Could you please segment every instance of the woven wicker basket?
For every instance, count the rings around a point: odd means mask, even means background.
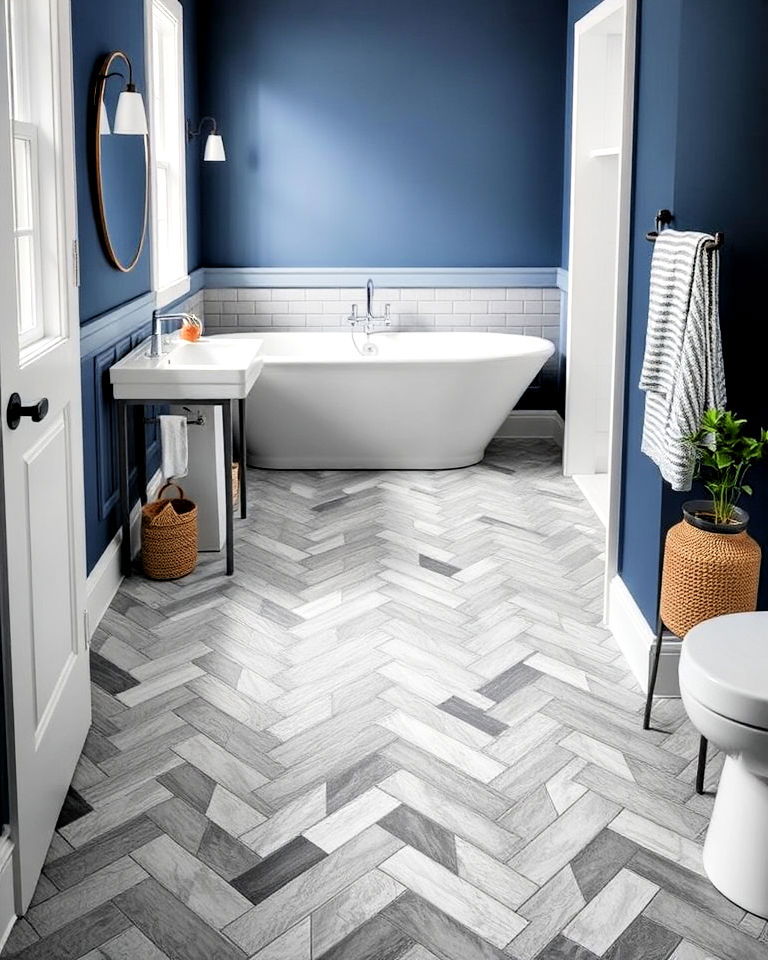
[[[665,543],[660,612],[663,624],[679,637],[684,637],[691,628],[703,621],[724,614],[756,610],[761,555],[760,546],[742,529],[734,533],[714,532],[714,525],[700,522],[690,510],[685,510],[686,518],[668,531]],[[745,515],[742,526],[746,526],[747,519]]]
[[[166,483],[159,492],[157,500],[142,508],[142,563],[145,574],[150,578],[162,580],[178,579],[190,573],[196,567],[198,547],[198,512],[196,504],[185,498],[183,489],[176,484]],[[173,486],[179,491],[179,498],[162,498],[166,488]]]

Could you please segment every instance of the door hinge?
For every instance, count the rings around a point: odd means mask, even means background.
[[[90,621],[88,608],[83,610],[83,617],[86,649],[90,649],[91,643]]]
[[[79,242],[77,238],[73,239],[72,248],[73,270],[74,283],[76,287],[80,287],[80,265],[79,246]]]

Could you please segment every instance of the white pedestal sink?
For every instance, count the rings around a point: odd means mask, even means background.
[[[190,401],[210,399],[240,399],[246,397],[255,382],[264,363],[261,355],[262,341],[254,338],[229,341],[217,338],[202,338],[195,343],[173,338],[162,357],[150,357],[146,340],[109,369],[115,399],[145,399],[150,402],[169,401]]]
[[[228,576],[234,572],[233,503],[232,486],[232,401],[237,400],[239,405],[241,463],[240,468],[240,516],[246,517],[245,399],[263,368],[262,341],[256,338],[232,340],[202,338],[194,343],[174,337],[166,347],[166,353],[159,357],[149,356],[149,340],[145,341],[109,369],[117,411],[121,529],[121,569],[126,577],[132,573],[130,531],[128,407],[147,404],[195,404],[221,408],[224,452],[222,486],[224,493],[226,524],[226,568]],[[142,453],[139,467],[140,489],[146,489],[146,461]]]

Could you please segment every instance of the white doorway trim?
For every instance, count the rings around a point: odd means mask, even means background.
[[[589,338],[589,331],[575,330],[574,302],[583,313],[584,306],[578,302],[580,278],[579,256],[574,256],[575,245],[584,243],[585,224],[593,213],[582,182],[583,170],[578,151],[585,149],[579,134],[583,122],[584,90],[580,82],[588,55],[586,49],[589,36],[605,30],[610,20],[621,24],[620,112],[616,141],[604,144],[594,143],[589,155],[592,164],[618,163],[616,178],[617,202],[615,221],[615,259],[613,269],[613,291],[614,307],[609,349],[610,379],[608,428],[607,476],[602,488],[607,487],[607,504],[604,499],[603,514],[607,513],[605,583],[604,596],[607,610],[610,583],[617,574],[620,513],[630,234],[632,185],[637,0],[604,0],[574,25],[574,41],[569,262],[565,435],[564,440],[564,473],[569,476],[596,472],[584,468],[585,458],[580,452],[593,437],[584,435],[594,428],[588,416],[583,416],[584,404],[578,393],[590,371],[590,353],[600,346]],[[581,486],[588,495],[597,485],[588,482]]]
[[[15,913],[23,915],[32,899],[62,805],[90,725],[89,659],[85,629],[85,570],[79,326],[71,27],[70,0],[1,0],[0,33],[0,288],[4,293],[5,322],[0,330],[0,383],[2,395],[0,531],[3,540],[0,561],[3,673],[6,701],[10,805],[10,840],[0,843],[0,909],[6,909],[7,853],[11,842]],[[8,421],[4,411],[13,392],[36,407],[35,415]],[[43,251],[19,255],[19,238],[45,236]],[[18,149],[18,139],[35,141],[35,150]],[[22,296],[29,289],[39,290],[39,299]],[[28,274],[40,283],[24,283]]]

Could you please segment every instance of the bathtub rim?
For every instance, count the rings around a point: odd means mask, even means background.
[[[520,352],[510,351],[503,353],[474,356],[405,357],[357,354],[349,357],[327,356],[313,356],[306,354],[261,354],[265,366],[293,366],[300,365],[323,366],[356,366],[362,364],[372,366],[458,364],[506,362],[517,359],[543,358],[542,367],[555,352],[554,344],[545,338],[524,334],[495,333],[484,331],[392,331],[390,335],[407,336],[411,334],[428,337],[432,335],[459,337],[486,337],[509,339],[514,338],[517,342],[525,340],[531,348]],[[319,336],[326,334],[341,336],[352,335],[347,331],[316,331],[312,330],[276,331],[267,329],[262,331],[231,331],[208,334],[205,339],[216,337],[235,339],[249,339],[264,340],[267,333],[279,336],[300,337],[308,334]],[[377,332],[372,335],[374,339],[389,334],[382,332]]]

